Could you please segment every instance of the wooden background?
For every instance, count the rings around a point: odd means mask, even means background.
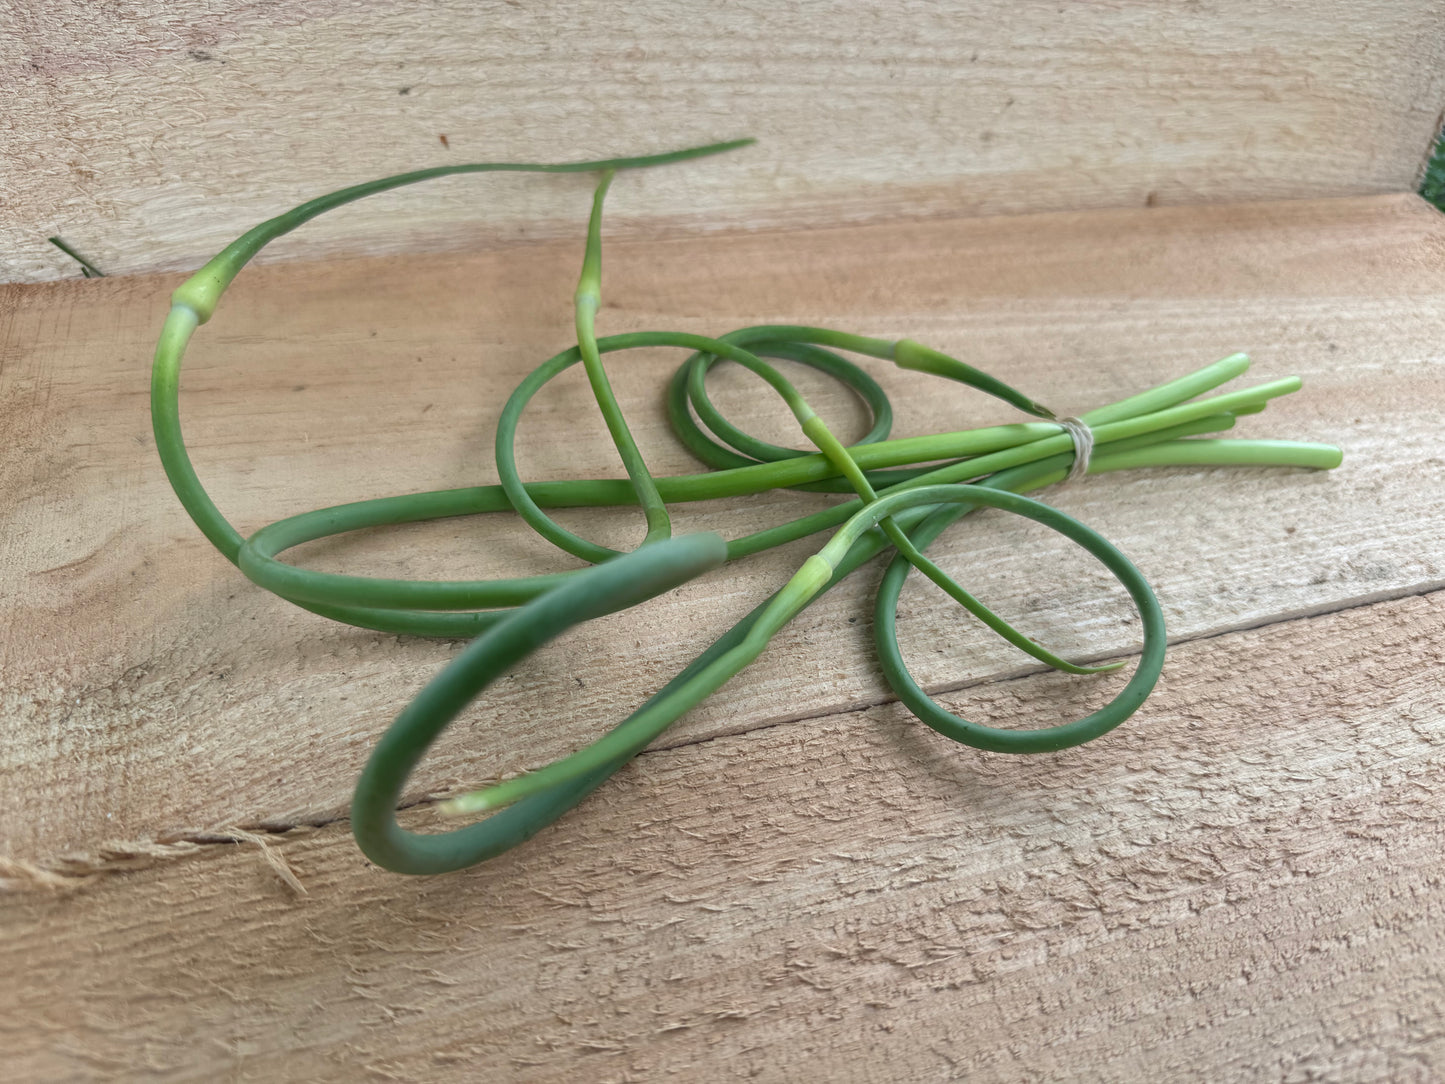
[[[379,730],[458,647],[338,628],[254,589],[202,541],[166,489],[148,437],[145,360],[174,276],[10,288],[3,296],[5,466],[3,675],[6,869],[4,964],[25,979],[0,998],[6,1046],[27,1074],[351,1078],[359,1072],[468,1079],[482,1062],[518,1079],[615,1079],[755,1072],[765,1077],[1189,1078],[1429,1079],[1440,1065],[1440,804],[1445,493],[1438,425],[1445,388],[1445,222],[1415,196],[1060,215],[614,244],[607,258],[605,328],[709,328],[791,316],[883,335],[905,330],[978,360],[1065,410],[1106,402],[1240,346],[1255,350],[1257,379],[1301,373],[1306,390],[1241,423],[1246,434],[1340,441],[1347,461],[1339,472],[1181,470],[1102,476],[1049,494],[1128,551],[1160,591],[1175,642],[1160,691],[1130,724],[1085,748],[1031,759],[984,755],[935,739],[892,701],[871,660],[867,571],[800,616],[757,663],[561,825],[485,869],[415,881],[369,868],[343,820],[352,781]],[[506,388],[567,336],[574,243],[501,253],[274,265],[244,277],[191,349],[183,408],[199,472],[242,530],[323,502],[492,479],[487,438]],[[415,780],[413,819],[428,820],[429,799],[575,748],[675,671],[812,552],[805,542],[710,575],[643,609],[575,630],[500,685],[449,734]],[[1002,516],[983,517],[937,544],[945,566],[1057,648],[1128,657],[1137,641],[1125,600],[1083,558]],[[947,703],[1005,724],[1082,712],[1121,681],[1045,677],[970,627],[935,592],[910,584],[900,619],[909,664]],[[318,566],[458,575],[559,564],[497,517],[367,537],[308,556]],[[529,416],[522,469],[537,479],[611,465],[601,425],[567,420],[587,401],[584,381],[564,379]],[[652,351],[612,366],[644,449],[660,472],[688,466],[666,437],[656,388],[678,358]],[[905,434],[1005,417],[987,401],[884,370]],[[683,508],[682,525],[736,532],[786,515],[781,498]],[[639,532],[622,514],[573,521],[621,543]],[[720,379],[720,400],[738,410],[748,386]],[[825,411],[846,427],[852,406],[820,393]],[[781,410],[752,423],[784,436]]]
[[[12,103],[0,132],[0,278],[0,329],[0,968],[0,1056],[16,1079],[569,1080],[1435,1080],[1445,1076],[1444,860],[1445,636],[1445,218],[1409,193],[1445,100],[1439,3],[859,5],[776,11],[768,5],[414,5],[401,12],[290,0],[237,7],[0,5],[0,75]],[[607,232],[602,329],[678,328],[710,333],[777,320],[921,339],[993,371],[1062,411],[1081,412],[1240,349],[1255,357],[1252,381],[1302,374],[1305,390],[1240,423],[1239,435],[1334,441],[1347,455],[1338,472],[1180,469],[1099,476],[1043,494],[1120,544],[1158,589],[1174,644],[1158,692],[1135,718],[1104,739],[1064,753],[1013,759],[947,744],[899,708],[872,661],[870,569],[792,622],[760,660],[556,827],[480,870],[421,880],[376,871],[356,852],[345,817],[354,777],[383,727],[459,647],[331,625],[255,589],[202,540],[165,485],[149,436],[148,360],[177,275],[263,216],[336,184],[437,161],[644,151],[750,132],[765,141],[743,155],[619,180]],[[242,531],[322,503],[492,480],[491,434],[503,397],[531,366],[566,345],[588,184],[580,177],[452,181],[363,204],[298,234],[277,260],[244,273],[189,351],[181,409],[199,473]],[[627,711],[776,586],[817,544],[805,541],[716,572],[638,610],[573,630],[491,691],[443,739],[412,782],[408,822],[433,824],[435,799],[571,751]],[[969,587],[1064,654],[1131,658],[1139,638],[1123,594],[1086,559],[1046,533],[988,512],[942,538],[933,551]],[[898,620],[908,665],[946,705],[1008,726],[1087,712],[1124,680],[1046,675],[977,630],[931,589],[910,581]],[[567,564],[499,516],[362,535],[296,552],[313,568],[477,577]],[[538,398],[520,443],[527,478],[621,473],[575,372]],[[657,473],[693,469],[666,433],[658,388],[680,358],[652,350],[610,364],[624,406]],[[876,365],[906,435],[1010,419],[991,401]],[[681,507],[678,527],[741,533],[827,499],[790,495]],[[785,411],[757,408],[756,386],[722,369],[716,398],[754,430],[794,442]],[[641,537],[635,515],[575,512],[569,524],[620,546]],[[861,431],[857,404],[804,375],[805,389],[837,429]],[[149,272],[85,281],[43,240],[58,231],[108,271]]]
[[[0,282],[72,277],[77,267],[45,240],[58,233],[109,273],[194,268],[250,225],[334,187],[426,165],[472,161],[592,159],[756,135],[761,146],[697,171],[652,174],[613,198],[611,228],[641,236],[735,226],[830,224],[894,218],[1412,191],[1445,105],[1445,6],[1438,0],[1187,0],[1007,0],[775,2],[431,0],[405,4],[328,0],[85,3],[80,0],[5,0],[0,18]],[[457,179],[380,197],[330,216],[270,255],[426,251],[572,233],[587,181],[540,186],[515,178],[483,184]]]

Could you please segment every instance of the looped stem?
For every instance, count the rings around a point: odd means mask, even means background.
[[[362,851],[376,864],[400,873],[438,874],[475,864],[520,843],[585,797],[635,752],[606,758],[592,768],[555,786],[537,790],[528,801],[475,825],[442,834],[422,835],[406,831],[396,823],[395,812],[407,780],[424,753],[451,721],[490,683],[561,632],[573,625],[639,604],[724,563],[726,547],[719,535],[704,533],[660,541],[588,571],[518,609],[476,640],[417,695],[390,727],[372,753],[357,784],[352,807],[352,830]]]

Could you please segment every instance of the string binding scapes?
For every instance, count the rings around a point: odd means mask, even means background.
[[[485,861],[523,842],[580,802],[675,721],[749,665],[791,619],[867,561],[891,551],[875,600],[874,632],[881,669],[898,696],[924,723],[956,741],[982,749],[1025,754],[1067,748],[1106,734],[1139,709],[1157,681],[1165,654],[1165,624],[1154,592],[1128,558],[1096,531],[1024,493],[1085,473],[1180,465],[1333,468],[1342,456],[1332,445],[1214,437],[1301,384],[1296,377],[1215,393],[1248,369],[1240,353],[1080,417],[1060,419],[1039,402],[981,370],[911,339],[887,340],[811,326],[771,325],[742,328],[713,338],[684,332],[648,331],[598,337],[595,326],[601,295],[601,222],[604,199],[616,174],[723,153],[753,142],[738,140],[653,156],[560,164],[483,163],[424,169],[346,188],[309,201],[246,232],[176,290],[155,353],[151,403],[157,449],[175,494],[205,537],[252,582],[311,612],[358,627],[405,635],[471,639],[470,644],[416,695],[379,740],[355,787],[351,825],[360,850],[381,867],[408,874],[439,874]],[[179,420],[179,376],[185,347],[236,275],[266,244],[326,211],[379,192],[446,175],[485,172],[599,173],[574,304],[577,343],[539,365],[516,388],[502,410],[494,439],[499,485],[423,492],[338,505],[278,520],[246,537],[222,516],[191,466]],[[931,543],[955,521],[981,507],[1001,508],[1057,531],[1100,561],[1123,585],[1140,617],[1144,640],[1134,672],[1109,704],[1071,723],[1025,730],[992,727],[954,715],[926,695],[903,663],[894,618],[905,578],[916,569],[1006,641],[1048,666],[1082,676],[1122,667],[1078,665],[1032,641],[953,580],[925,554]],[[633,712],[592,744],[539,770],[452,798],[442,812],[483,819],[444,833],[414,833],[399,827],[395,814],[408,779],[432,742],[488,685],[571,625],[639,604],[732,560],[824,531],[833,533],[793,576]],[[588,566],[575,571],[497,580],[405,580],[312,571],[284,562],[280,555],[301,544],[357,529],[504,511]],[[549,380],[581,363],[626,472],[626,479],[528,483],[519,475],[513,445],[525,406]],[[665,392],[668,415],[679,440],[708,469],[695,474],[655,477],[643,462],[601,358],[641,347],[672,347],[688,352]],[[1023,412],[1026,422],[891,440],[892,406],[876,381],[848,353],[965,385]],[[838,504],[735,539],[708,533],[673,536],[669,504],[779,490],[839,493]],[[707,373],[725,359],[758,375],[790,410],[813,453],[770,444],[736,427],[708,398]],[[860,441],[845,447],[776,363],[798,363],[843,383],[869,407],[872,427]],[[645,539],[634,552],[620,552],[567,530],[549,515],[550,508],[636,505],[645,520]]]

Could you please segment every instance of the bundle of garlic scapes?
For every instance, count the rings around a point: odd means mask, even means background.
[[[356,787],[351,820],[356,840],[369,859],[398,873],[429,874],[464,868],[514,847],[573,807],[686,712],[751,663],[791,617],[884,549],[895,553],[878,590],[874,627],[882,670],[897,694],[927,725],[958,741],[984,749],[1025,753],[1067,748],[1107,732],[1135,712],[1152,690],[1164,662],[1165,634],[1161,610],[1148,584],[1123,554],[1086,525],[1021,494],[1078,473],[1173,465],[1261,465],[1329,469],[1341,462],[1339,449],[1320,444],[1205,438],[1301,386],[1296,377],[1198,399],[1246,371],[1248,360],[1239,354],[1076,419],[1060,419],[1040,403],[978,369],[909,339],[885,340],[801,325],[749,327],[713,338],[680,332],[640,332],[599,338],[601,205],[615,173],[721,153],[753,142],[744,139],[655,156],[555,165],[488,163],[434,168],[382,179],[321,196],[248,231],[177,289],[157,347],[152,382],[152,421],[162,464],[182,505],[209,540],[253,582],[317,614],[364,628],[414,635],[476,638],[402,712],[380,740]],[[381,191],[448,174],[491,171],[600,172],[575,303],[577,343],[540,365],[515,388],[495,433],[499,485],[418,493],[335,506],[283,519],[244,538],[221,514],[200,483],[185,449],[179,422],[179,371],[185,347],[235,276],[266,244],[327,210]],[[1007,641],[1050,666],[1079,675],[1114,669],[1071,664],[1021,634],[945,574],[923,552],[946,527],[978,506],[1005,509],[1058,531],[1097,558],[1124,586],[1141,617],[1144,642],[1137,667],[1120,693],[1104,707],[1072,723],[1031,730],[994,729],[955,716],[929,698],[906,670],[896,639],[895,610],[906,574],[916,568]],[[408,777],[438,734],[490,683],[565,628],[639,603],[733,559],[832,528],[834,534],[789,580],[604,737],[542,769],[445,802],[447,814],[491,813],[481,822],[440,834],[409,833],[396,823],[395,811]],[[349,530],[485,512],[511,512],[559,548],[590,563],[572,572],[490,581],[410,581],[308,571],[278,560],[291,547]],[[512,445],[523,409],[543,384],[580,361],[627,472],[627,479],[526,483],[518,474]],[[691,351],[667,390],[669,416],[681,441],[710,468],[699,474],[654,478],[636,447],[600,359],[609,353],[658,345]],[[1024,412],[1027,422],[890,441],[891,407],[878,384],[840,350],[974,387]],[[781,488],[851,494],[829,509],[732,540],[710,533],[672,537],[668,503],[752,494]],[[707,396],[706,374],[718,360],[732,361],[759,375],[786,403],[816,453],[783,448],[750,436],[724,418]],[[782,359],[817,369],[850,387],[871,410],[873,427],[862,440],[846,448],[779,369],[764,359]],[[646,537],[637,550],[623,554],[563,529],[545,508],[635,504],[645,514]]]

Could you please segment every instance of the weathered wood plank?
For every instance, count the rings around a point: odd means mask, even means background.
[[[1255,350],[1260,378],[1302,372],[1310,386],[1240,431],[1343,443],[1347,467],[1336,473],[1206,471],[1094,478],[1049,497],[1116,540],[1157,584],[1176,638],[1427,589],[1445,578],[1445,494],[1436,436],[1445,380],[1439,343],[1445,340],[1445,220],[1413,196],[1358,201],[1044,216],[613,246],[608,254],[606,328],[678,327],[715,333],[752,321],[816,322],[935,341],[1070,411],[1114,399],[1238,347]],[[8,857],[47,862],[72,849],[95,855],[103,840],[149,843],[190,830],[325,820],[343,812],[355,774],[380,729],[455,648],[341,629],[263,594],[211,552],[173,500],[149,444],[146,361],[172,279],[138,278],[0,290],[0,478],[0,697],[3,848]],[[518,254],[274,266],[244,277],[196,342],[184,384],[185,416],[199,472],[242,529],[331,501],[492,479],[489,438],[501,398],[528,367],[570,339],[566,300],[576,263],[575,246],[540,246]],[[504,683],[442,743],[419,777],[417,795],[471,783],[559,756],[629,709],[781,581],[813,546],[807,542],[712,575],[637,612],[577,630]],[[867,637],[872,580],[863,575],[800,617],[748,674],[687,719],[668,741],[689,741],[886,699]],[[986,529],[960,528],[935,551],[986,598],[1061,649],[1126,652],[1134,641],[1123,601],[1069,552],[996,516]],[[502,521],[453,523],[352,544],[312,558],[322,566],[468,576],[560,565]],[[1020,672],[1018,658],[970,629],[938,595],[910,586],[900,621],[911,664],[926,683],[944,688]],[[617,471],[580,379],[551,392],[525,426],[524,469],[534,478]],[[612,366],[626,407],[659,473],[689,467],[666,435],[656,389],[678,358],[652,352]],[[938,393],[928,381],[884,371],[905,433],[1009,418],[976,396]],[[738,532],[786,516],[780,499],[682,510],[680,524]],[[744,385],[721,374],[719,399],[742,411]],[[619,542],[636,541],[634,518],[601,524]],[[790,441],[782,413],[746,417]],[[844,418],[851,406],[820,392],[823,407]]]
[[[971,0],[904,5],[835,0],[799,8],[770,3],[439,3],[375,6],[325,0],[177,5],[149,0],[98,10],[77,0],[8,5],[0,41],[0,92],[7,106],[0,155],[7,166],[0,203],[0,280],[37,280],[78,275],[75,264],[45,242],[58,232],[109,273],[195,267],[252,224],[333,187],[424,166],[468,161],[581,159],[668,149],[752,134],[764,145],[730,160],[656,174],[614,198],[615,225],[638,234],[744,225],[825,224],[886,218],[1368,194],[1412,189],[1445,104],[1445,13],[1438,0],[1311,0],[1287,5],[1225,0],[1180,5],[1131,0],[1100,4]],[[431,250],[570,233],[586,206],[585,180],[449,182],[378,198],[310,227],[277,254]]]
[[[1433,672],[1445,646],[1445,591],[1181,645],[1146,718],[1082,749],[1025,759],[979,754],[939,739],[891,705],[645,754],[560,826],[486,867],[446,878],[404,879],[365,867],[340,824],[274,841],[311,892],[297,899],[248,848],[207,847],[196,857],[102,880],[78,895],[7,897],[0,964],[21,981],[0,985],[0,1030],[12,1073],[34,1080],[145,1075],[149,1079],[355,1079],[365,1070],[402,1079],[624,1080],[660,1078],[1074,1080],[1438,1079],[1445,1066],[1441,877],[1445,832],[1437,783],[1445,763],[1445,691]],[[1053,696],[1054,678],[994,683],[969,699],[1003,715]]]

